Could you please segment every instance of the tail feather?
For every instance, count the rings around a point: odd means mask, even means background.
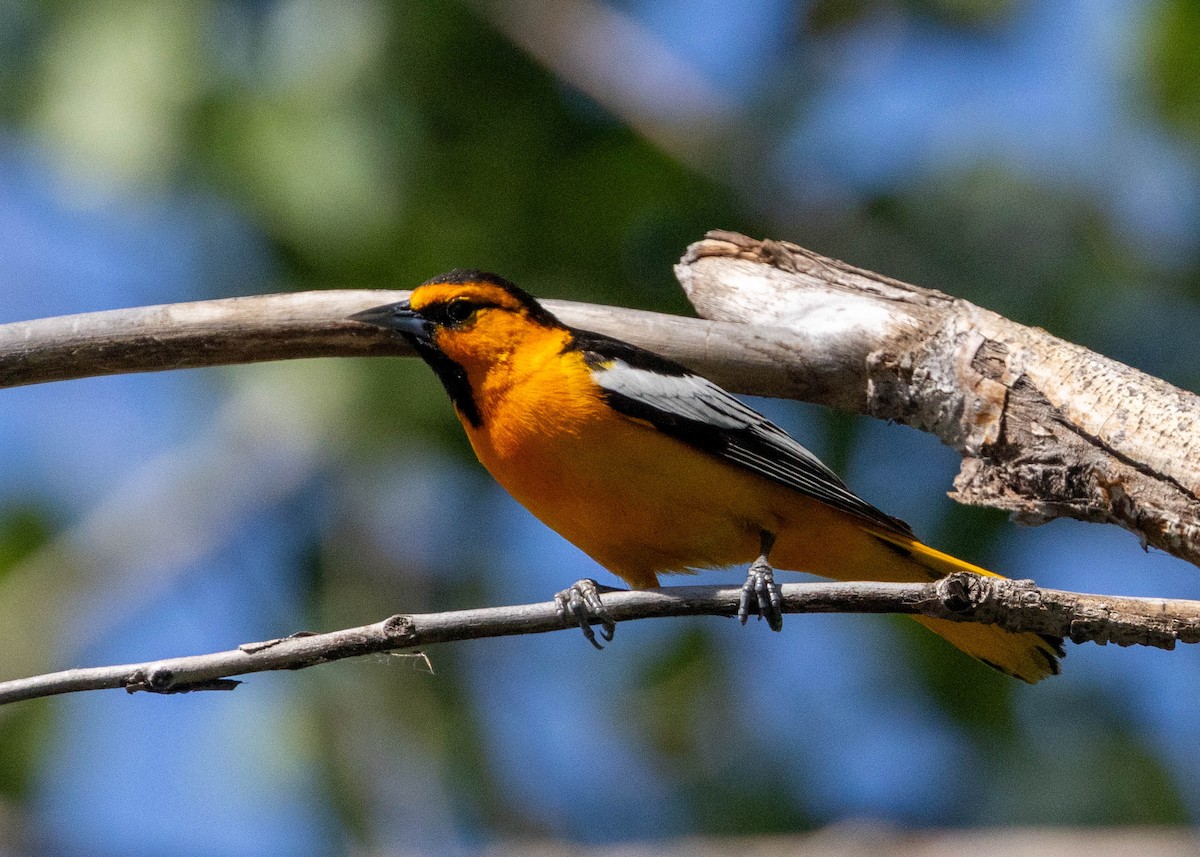
[[[1054,638],[1030,632],[1016,633],[991,625],[914,616],[914,619],[962,650],[990,667],[1032,684],[1061,671],[1058,658],[1064,655],[1061,638]]]
[[[916,620],[965,652],[993,668],[1029,683],[1034,683],[1060,671],[1059,658],[1064,656],[1062,639],[1030,632],[1013,632],[991,625],[914,616]],[[874,534],[880,539],[900,549],[935,579],[956,572],[965,571],[991,577],[1001,576],[931,548],[917,541],[890,534]]]

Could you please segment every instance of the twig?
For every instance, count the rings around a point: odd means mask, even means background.
[[[1172,648],[1177,642],[1200,643],[1200,601],[1100,596],[1037,588],[1032,582],[982,577],[962,572],[933,583],[827,582],[782,585],[785,613],[917,613],[937,618],[993,623],[1014,631],[1028,631],[1066,637],[1078,643],[1087,641]],[[349,657],[414,649],[445,642],[562,630],[565,626],[553,602],[427,614],[399,614],[370,625],[320,634],[303,633],[282,639],[244,645],[235,650],[131,664],[75,669],[0,683],[0,704],[80,691],[117,688],[163,694],[232,689],[239,683],[230,677],[265,671],[300,669]],[[741,587],[679,586],[662,589],[604,594],[604,604],[616,621],[691,615],[735,616]]]

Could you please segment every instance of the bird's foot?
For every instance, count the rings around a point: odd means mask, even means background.
[[[578,625],[586,638],[597,650],[604,647],[597,639],[592,623],[597,620],[600,625],[600,636],[607,642],[612,640],[615,633],[615,623],[600,599],[600,593],[618,591],[614,588],[601,585],[591,579],[582,579],[554,596],[559,616],[567,626]]]
[[[779,585],[774,580],[772,568],[764,557],[759,557],[750,567],[742,590],[737,617],[744,625],[750,615],[756,615],[761,619],[765,618],[771,630],[781,631],[783,623],[782,599]]]

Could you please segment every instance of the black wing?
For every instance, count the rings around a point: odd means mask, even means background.
[[[581,351],[608,403],[621,413],[650,423],[663,432],[718,457],[868,521],[888,531],[911,537],[912,528],[856,496],[830,468],[776,425],[709,380],[694,374],[680,365],[630,344],[596,333],[576,330],[571,348]]]

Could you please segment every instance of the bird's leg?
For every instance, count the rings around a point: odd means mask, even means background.
[[[598,649],[603,648],[591,626],[594,620],[598,620],[601,626],[600,634],[605,641],[611,641],[615,633],[615,622],[601,602],[599,593],[621,591],[617,588],[601,585],[591,579],[582,579],[566,589],[557,593],[554,598],[560,618],[568,625],[578,625],[589,642]]]
[[[782,601],[780,587],[773,579],[773,570],[768,561],[768,555],[775,541],[775,534],[763,531],[760,534],[760,555],[750,566],[742,591],[739,606],[738,617],[743,625],[752,613],[766,619],[770,628],[775,631],[781,631],[783,622]]]

